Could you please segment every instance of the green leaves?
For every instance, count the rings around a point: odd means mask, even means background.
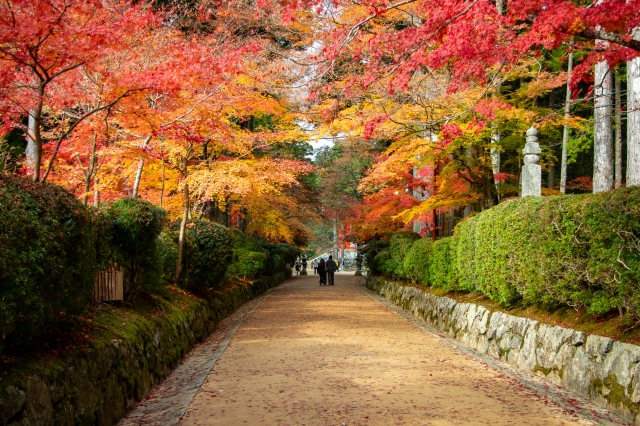
[[[640,317],[640,289],[637,284],[640,280],[640,188],[633,187],[597,194],[550,197],[531,197],[509,200],[464,221],[456,229],[454,236],[432,242],[424,239],[415,241],[408,251],[402,241],[402,234],[392,236],[391,253],[377,256],[375,262],[381,272],[435,287],[442,287],[450,291],[462,290],[479,292],[507,307],[517,302],[585,307],[590,314],[601,314],[616,309],[627,314],[630,319],[637,321]],[[403,268],[398,268],[397,259],[404,259]]]
[[[93,223],[90,213],[74,196],[56,185],[46,184],[36,184],[25,178],[0,175],[0,334],[3,340],[0,344],[0,351],[5,337],[11,336],[27,342],[34,337],[44,334],[60,321],[68,319],[83,312],[92,294],[96,260],[94,240]]]

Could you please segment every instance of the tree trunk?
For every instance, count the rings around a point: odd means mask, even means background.
[[[178,244],[178,257],[176,263],[176,267],[174,275],[172,279],[173,283],[177,283],[181,273],[182,269],[182,262],[184,242],[185,236],[186,226],[189,214],[189,188],[187,183],[185,182],[183,191],[184,193],[184,198],[183,202],[184,204],[183,217],[180,226]],[[185,173],[186,171],[186,160],[185,162]]]
[[[98,187],[99,183],[99,179],[96,176],[94,183],[94,187],[93,206],[96,208],[98,208],[100,203],[100,195]]]
[[[570,88],[573,69],[573,37],[570,42],[570,51],[568,57],[568,66],[567,81],[564,114],[565,122],[563,128],[562,150],[561,157],[560,184],[560,192],[564,195],[566,191],[567,171],[567,149],[569,134],[569,130],[568,121],[570,117],[571,101],[571,92]]]
[[[96,167],[96,134],[94,134],[92,138],[91,154],[88,167],[85,174],[85,182],[83,197],[83,201],[84,205],[88,205],[89,195],[90,186],[93,179]]]
[[[84,186],[83,199],[83,203],[85,206],[88,205],[89,196],[89,192],[91,183],[91,175],[87,172],[84,177]]]
[[[44,86],[40,85],[38,92],[38,102],[33,114],[33,139],[35,147],[34,153],[33,176],[33,181],[39,183],[40,179],[42,152],[42,139],[41,135],[42,117],[44,90]]]
[[[615,84],[614,85],[614,98],[615,102],[614,111],[614,121],[615,125],[614,129],[615,151],[615,174],[614,178],[615,188],[619,188],[623,186],[622,169],[622,123],[621,92],[621,80],[619,70],[617,67],[614,73]]]
[[[28,167],[31,173],[35,168],[36,146],[35,137],[34,139],[35,131],[35,111],[31,110],[28,117],[27,138],[27,144],[25,152],[26,159]]]
[[[137,197],[144,166],[144,160],[140,159],[134,182],[132,193],[133,198]]]
[[[550,162],[549,164],[548,181],[547,186],[550,190],[555,188],[555,164],[552,162]]]
[[[501,155],[500,150],[498,146],[501,140],[501,135],[497,123],[493,122],[492,125],[492,145],[495,145],[490,148],[490,153],[492,168],[492,172],[493,172],[496,191],[498,195],[498,200],[500,200],[499,190],[499,186],[498,182],[495,178],[495,175],[500,173],[501,161]]]
[[[627,174],[627,186],[636,186],[640,185],[640,58],[636,58],[631,61],[627,62]],[[640,29],[636,28],[634,32],[634,39],[640,39]]]
[[[162,158],[161,169],[161,189],[160,196],[159,205],[162,209],[163,203],[163,198],[165,186],[165,165],[163,153],[162,138],[160,140],[160,153]]]
[[[594,106],[594,160],[593,193],[608,191],[613,189],[614,165],[613,166],[612,125],[612,76],[607,61],[601,61],[595,65]]]
[[[340,254],[340,262],[343,263],[344,261],[344,256],[346,240],[345,231],[345,226],[344,222],[341,222],[341,235]]]
[[[139,161],[138,170],[137,170],[132,192],[132,197],[137,197],[138,193],[144,166],[144,160],[141,158]],[[152,138],[152,135],[150,135],[143,140],[142,148],[146,148],[149,144]]]
[[[337,225],[338,221],[337,216],[338,215],[334,216],[333,233],[333,253],[334,257],[332,258],[337,259],[338,257],[338,229]]]

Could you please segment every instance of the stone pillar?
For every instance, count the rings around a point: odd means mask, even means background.
[[[523,150],[524,158],[524,164],[521,175],[522,183],[522,197],[531,196],[541,196],[541,177],[542,179],[541,167],[539,164],[541,149],[538,143],[537,130],[532,126],[526,133],[526,144]]]
[[[362,276],[362,268],[363,258],[359,251],[358,252],[356,259],[356,271],[354,275],[357,276]]]
[[[300,273],[301,276],[305,276],[308,275],[306,268],[307,266],[307,258],[306,254],[303,254],[301,257],[302,269]]]

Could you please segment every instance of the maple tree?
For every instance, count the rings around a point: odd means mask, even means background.
[[[136,44],[137,34],[144,33],[158,23],[157,18],[144,5],[122,4],[110,4],[98,1],[68,2],[62,0],[34,1],[15,0],[3,3],[0,7],[0,112],[5,130],[15,127],[26,127],[23,123],[23,117],[30,117],[31,125],[25,130],[33,144],[32,174],[35,181],[41,180],[42,147],[45,142],[55,142],[50,165],[54,162],[61,143],[87,118],[99,112],[107,110],[138,88],[123,86],[101,86],[102,97],[87,97],[86,86],[93,84],[92,75],[104,65],[101,60],[119,50],[126,50]],[[46,181],[50,166],[42,177]]]

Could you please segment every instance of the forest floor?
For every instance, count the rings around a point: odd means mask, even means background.
[[[135,418],[124,419],[121,424],[157,424],[153,413],[168,415],[166,410],[180,406],[180,425],[447,425],[460,424],[521,425],[620,424],[613,416],[535,377],[513,371],[510,367],[461,347],[376,298],[360,285],[352,272],[336,274],[336,286],[318,286],[317,276],[295,276],[261,299],[248,303],[199,348],[196,357],[189,356],[175,373],[134,411]],[[184,401],[162,402],[180,395],[171,380],[181,379],[181,389],[195,389]],[[199,367],[208,352],[217,360],[205,369]],[[149,417],[141,415],[145,410]]]

